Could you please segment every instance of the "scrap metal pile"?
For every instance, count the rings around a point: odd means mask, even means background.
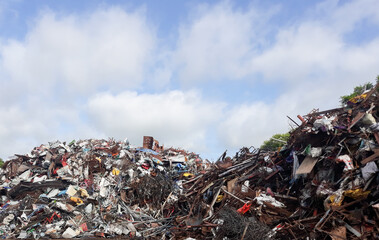
[[[151,238],[164,235],[167,229],[173,227],[174,217],[173,210],[165,208],[173,202],[177,202],[177,197],[183,191],[180,178],[187,176],[188,172],[195,173],[206,170],[207,165],[196,154],[173,148],[164,150],[151,141],[143,142],[150,148],[135,148],[130,146],[127,140],[120,142],[113,140],[90,140],[73,141],[68,144],[57,141],[34,148],[29,155],[16,155],[13,159],[6,161],[1,172],[1,188],[0,238],[63,238],[86,237],[113,237],[121,235],[135,239]],[[145,137],[144,140],[151,140],[151,137]],[[176,209],[175,214],[180,210]]]
[[[112,140],[87,140],[68,143],[55,142],[35,148],[29,155],[18,155],[3,166],[0,189],[1,193],[0,233],[2,238],[39,238],[120,237],[136,239],[333,239],[379,239],[379,177],[377,164],[379,159],[379,96],[373,89],[346,107],[321,112],[316,110],[305,116],[299,117],[303,123],[292,131],[286,146],[271,152],[253,148],[243,148],[232,157],[228,157],[226,151],[215,164],[201,160],[198,155],[177,149],[165,149],[152,139],[145,138],[144,148],[132,148],[127,141],[119,142]]]

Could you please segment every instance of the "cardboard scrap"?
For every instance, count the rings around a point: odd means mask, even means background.
[[[317,158],[313,158],[309,156],[307,156],[303,161],[299,167],[296,172],[296,175],[301,174],[307,174],[311,172],[317,162],[318,159]]]

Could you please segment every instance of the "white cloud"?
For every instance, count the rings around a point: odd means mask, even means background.
[[[41,91],[41,84],[45,88],[52,89],[58,87],[69,92],[80,93],[90,93],[102,87],[106,87],[110,89],[129,88],[136,88],[143,80],[148,62],[155,44],[155,33],[147,23],[143,12],[139,11],[128,13],[119,8],[114,7],[106,10],[99,10],[87,15],[79,16],[75,15],[60,17],[52,12],[43,13],[27,34],[23,41],[11,40],[1,48],[2,63],[2,72],[8,76],[13,81],[27,86],[29,90]]]
[[[305,23],[296,28],[286,29],[280,31],[277,36],[277,41],[273,47],[265,51],[260,55],[252,59],[252,70],[263,74],[266,79],[284,80],[288,82],[297,83],[301,81],[307,81],[312,80],[312,75],[319,73],[324,74],[335,69],[340,59],[339,53],[343,50],[343,43],[333,31],[324,27],[309,23]]]
[[[355,0],[351,1],[339,1],[339,5],[337,1],[326,1],[319,4],[321,12],[327,12],[328,15],[325,19],[324,24],[333,28],[338,32],[343,32],[343,33],[351,31],[361,22],[366,20],[374,23],[375,24],[379,24],[379,16],[378,12],[379,8],[379,2],[375,0]]]
[[[373,66],[378,63],[375,57],[376,53],[378,36],[368,42],[355,45],[345,39],[345,35],[355,31],[359,26],[360,22],[364,21],[374,24],[379,24],[379,3],[374,0],[364,0],[347,2],[329,1],[322,2],[313,9],[308,11],[306,16],[300,17],[295,22],[281,24],[270,22],[273,14],[280,14],[280,7],[275,7],[271,10],[264,9],[266,14],[260,13],[260,9],[252,5],[246,9],[238,9],[230,2],[226,1],[210,6],[206,5],[198,8],[189,23],[181,25],[177,47],[173,55],[173,61],[180,80],[186,83],[191,82],[195,84],[215,80],[246,80],[247,76],[263,75],[265,81],[279,81],[291,85],[296,85],[305,81],[323,83],[325,78],[334,79],[343,76],[355,76],[363,72],[360,66],[364,65],[364,69],[368,71],[367,76],[374,76],[376,70]],[[350,88],[358,81],[351,77],[343,82]],[[361,64],[369,61],[369,65]],[[358,56],[355,60],[351,57]],[[249,78],[254,82],[254,78]]]
[[[265,14],[259,13],[255,8],[249,8],[248,10],[234,9],[230,2],[225,1],[213,6],[203,6],[196,11],[195,18],[189,24],[185,24],[181,26],[177,47],[174,57],[176,66],[179,73],[179,78],[185,82],[224,79],[237,79],[243,77],[247,74],[246,69],[248,63],[247,61],[254,52],[254,48],[262,43],[264,32],[263,24],[272,13],[268,10]]]
[[[248,147],[252,146],[256,147],[260,147],[264,140],[269,139],[273,134],[280,133],[284,133],[290,130],[290,129],[286,115],[292,116],[299,113],[298,105],[294,98],[288,99],[280,99],[274,103],[270,104],[259,102],[255,102],[247,104],[239,105],[233,107],[224,115],[226,116],[221,122],[219,126],[219,135],[222,142],[227,147],[237,149],[243,147],[243,146]]]
[[[27,104],[27,106],[19,105],[13,105],[6,107],[0,107],[0,139],[1,143],[0,148],[0,157],[7,159],[6,158],[16,153],[19,154],[24,154],[30,151],[34,147],[49,141],[58,140],[68,140],[73,137],[78,137],[73,132],[84,135],[83,137],[90,132],[88,128],[79,121],[78,117],[78,109],[74,109],[69,106],[52,106],[37,100]],[[81,125],[83,128],[75,129],[70,128],[67,132],[66,128],[70,126]]]
[[[198,151],[206,148],[206,141],[208,128],[213,124],[215,124],[220,117],[223,106],[223,103],[213,103],[207,102],[202,99],[201,95],[193,91],[187,92],[177,91],[173,91],[157,94],[140,94],[128,91],[115,95],[108,93],[99,94],[89,100],[88,105],[88,111],[94,125],[97,129],[101,129],[106,135],[115,137],[121,139],[128,137],[133,144],[138,145],[142,145],[142,136],[147,135],[153,136],[159,140],[167,146],[181,147]]]

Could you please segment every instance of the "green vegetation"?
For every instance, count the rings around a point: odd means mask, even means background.
[[[263,150],[271,151],[275,151],[280,147],[284,146],[287,142],[289,138],[290,134],[289,133],[285,133],[283,134],[276,134],[272,136],[269,140],[264,141],[260,148]]]
[[[2,158],[0,158],[0,167],[1,169],[4,163]]]
[[[350,95],[345,95],[340,97],[340,101],[343,106],[347,104],[350,99],[358,96],[362,94],[367,90],[372,89],[374,86],[374,84],[370,82],[367,82],[367,83],[355,87],[353,93],[349,94]],[[379,74],[376,79],[376,84],[379,83]]]

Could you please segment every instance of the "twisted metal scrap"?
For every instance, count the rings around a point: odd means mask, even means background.
[[[224,220],[223,221],[222,225],[218,228],[215,239],[218,240],[224,239],[226,237],[232,240],[240,240],[244,233],[244,239],[258,239],[256,240],[263,239],[261,240],[267,239],[267,233],[271,230],[267,226],[262,223],[258,222],[255,218],[251,217],[247,218],[240,214],[235,210],[228,207],[224,207],[218,214],[218,219]]]

